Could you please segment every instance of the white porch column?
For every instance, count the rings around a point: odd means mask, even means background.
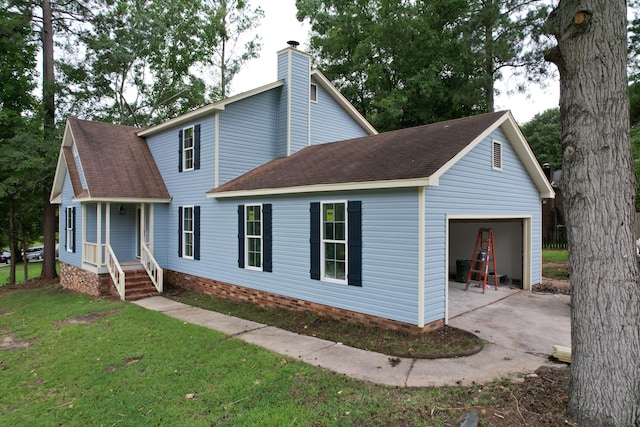
[[[154,204],[150,204],[149,209],[149,239],[148,246],[152,253],[154,253]]]
[[[105,235],[105,243],[108,247],[110,244],[110,229],[111,215],[110,202],[106,202],[106,214]]]
[[[82,202],[81,207],[81,216],[82,226],[81,231],[82,249],[81,256],[83,263],[85,260],[85,253],[86,231],[86,204]],[[74,226],[75,228],[75,223]]]
[[[146,234],[147,236],[146,227],[146,205],[145,203],[141,203],[140,208],[141,209],[140,214],[140,237],[141,243],[147,244],[147,239]]]
[[[102,247],[102,202],[98,202],[96,206],[96,238],[97,262],[98,266],[102,266],[104,263],[104,259]]]

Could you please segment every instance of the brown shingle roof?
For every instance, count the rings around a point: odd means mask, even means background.
[[[136,135],[140,128],[69,118],[68,120],[77,149],[87,185],[88,195],[93,198],[171,199],[169,194],[145,140]],[[78,184],[74,182],[72,167],[78,175],[71,150],[64,150],[65,159],[71,176],[76,198],[80,195],[75,189]]]
[[[427,178],[438,170],[500,118],[504,116],[506,112],[496,112],[438,123],[337,142],[310,146],[288,157],[276,159],[208,192],[212,194],[230,191],[241,191],[292,187],[312,185],[422,178]]]

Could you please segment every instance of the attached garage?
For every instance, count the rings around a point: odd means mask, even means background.
[[[459,276],[458,265],[457,261],[461,260],[470,261],[473,254],[474,247],[479,229],[486,228],[493,230],[495,247],[494,247],[497,271],[498,276],[504,276],[502,280],[509,281],[515,286],[525,289],[531,289],[530,274],[525,274],[525,268],[531,255],[530,245],[525,244],[525,239],[530,240],[528,228],[531,228],[531,218],[508,218],[484,218],[480,219],[468,218],[449,218],[448,249],[449,256],[448,265],[450,278]]]

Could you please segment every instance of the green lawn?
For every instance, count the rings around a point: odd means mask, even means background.
[[[547,249],[543,249],[542,254],[542,259],[543,263],[548,262],[568,262],[568,251],[566,250]]]
[[[31,279],[39,277],[41,273],[42,267],[42,261],[38,261],[34,262],[28,262],[28,278]],[[0,286],[5,285],[9,283],[9,279],[10,265],[0,264]],[[16,283],[22,283],[24,280],[24,265],[20,263],[16,265]],[[58,261],[56,263],[56,267],[58,274],[60,270]]]
[[[44,288],[6,292],[0,290],[0,331],[3,347],[0,354],[0,425],[25,426],[37,425],[96,426],[180,425],[199,426],[310,426],[457,425],[460,414],[483,406],[490,409],[495,393],[503,393],[505,401],[513,391],[509,383],[503,381],[490,386],[401,389],[379,386],[350,379],[229,337],[215,331],[182,322],[132,304],[71,293],[52,285]],[[29,344],[27,348],[6,348],[12,344]]]

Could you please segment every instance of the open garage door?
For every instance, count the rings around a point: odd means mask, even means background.
[[[530,236],[531,219],[527,218],[448,218],[447,268],[449,280],[447,295],[447,319],[502,298],[519,289],[529,289],[531,285],[530,278],[531,241]],[[458,293],[465,288],[469,263],[473,254],[475,242],[480,228],[489,228],[493,230],[495,247],[496,270],[499,278],[499,290],[494,292],[493,279],[488,283],[489,287],[485,294],[481,294],[481,290],[476,288],[467,291],[462,294]]]

